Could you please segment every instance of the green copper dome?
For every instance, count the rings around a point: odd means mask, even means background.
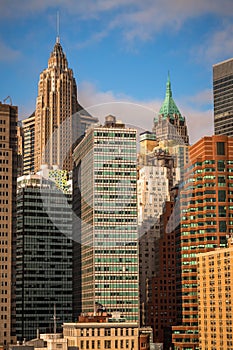
[[[165,99],[163,103],[161,109],[160,107],[159,115],[163,115],[164,119],[165,118],[169,115],[170,118],[174,118],[174,114],[177,114],[181,120],[185,120],[184,119],[174,101],[172,97],[171,84],[170,79],[170,75],[168,72],[168,78],[166,86],[166,94]]]

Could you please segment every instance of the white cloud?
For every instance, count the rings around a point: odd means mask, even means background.
[[[6,0],[1,0],[1,12],[0,17],[26,17],[37,14],[52,8],[59,9],[61,13],[67,13],[71,16],[79,16],[79,20],[95,18],[101,20],[101,16],[106,13],[109,15],[108,24],[108,29],[117,28],[121,29],[126,39],[131,40],[137,38],[143,40],[147,40],[153,35],[162,29],[168,29],[173,31],[178,29],[187,21],[193,18],[207,14],[214,14],[218,16],[232,16],[233,6],[232,0],[188,0],[143,0],[87,0],[83,1],[71,0],[43,0],[39,1],[35,0],[23,0],[19,1],[15,0],[10,1]]]
[[[80,84],[79,91],[79,101],[92,115],[97,116],[102,123],[106,115],[111,114],[126,123],[141,129],[141,131],[147,130],[151,130],[153,125],[153,119],[158,112],[163,101],[159,100],[143,101],[139,101],[123,94],[116,94],[112,91],[101,92],[95,86],[89,82],[84,82]],[[187,96],[183,98],[184,103],[177,103],[178,106],[181,112],[186,118],[190,139],[190,143],[192,144],[202,137],[213,134],[213,124],[212,109],[202,111],[200,107],[200,100],[208,101],[209,97],[209,92],[204,91],[194,96]],[[193,105],[191,108],[187,103],[187,101],[193,101]]]

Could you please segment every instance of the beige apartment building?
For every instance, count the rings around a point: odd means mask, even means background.
[[[233,307],[233,240],[231,237],[228,241],[228,248],[219,248],[209,252],[198,254],[197,259],[198,295],[198,320],[199,342],[199,350],[233,350],[233,312],[232,314]]]
[[[0,103],[0,260],[0,287],[1,291],[0,304],[0,349],[1,345],[5,349],[7,345],[15,341],[15,293],[14,289],[15,281],[15,274],[13,261],[15,261],[16,222],[16,194],[17,172],[17,132],[18,108],[15,106]]]
[[[131,349],[138,350],[138,337],[139,331],[137,322],[124,322],[120,323],[116,322],[111,323],[109,322],[95,322],[85,323],[79,322],[81,323],[63,323],[64,330],[63,328],[64,339],[68,339],[68,346],[75,346],[82,350],[90,349],[94,350],[105,349]]]

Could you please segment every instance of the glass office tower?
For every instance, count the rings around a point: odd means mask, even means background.
[[[75,168],[74,173],[74,209],[80,218],[80,222],[75,229],[80,231],[73,234],[79,239],[81,244],[75,253],[80,255],[80,266],[74,266],[74,284],[79,282],[77,276],[81,270],[80,288],[76,288],[77,293],[74,307],[83,312],[96,312],[100,308],[110,313],[116,312],[127,320],[138,321],[139,309],[138,278],[138,252],[137,229],[137,196],[136,191],[137,171],[136,130],[128,128],[120,122],[116,122],[115,117],[109,115],[104,126],[94,126],[86,132],[85,136],[74,151]],[[81,305],[75,304],[81,301]]]
[[[219,63],[214,65],[213,66],[213,86],[214,108],[214,126],[215,134],[217,135],[221,134],[229,136],[233,136],[233,58]]]
[[[71,237],[72,231],[72,213],[69,205],[71,198],[71,194],[69,190],[64,188],[64,181],[60,181],[55,177],[56,183],[42,179],[41,175],[28,175],[18,178],[17,203],[17,249],[16,272],[16,325],[17,339],[19,340],[36,338],[38,328],[41,333],[53,333],[54,329],[54,324],[53,319],[55,306],[57,318],[57,329],[61,331],[61,326],[63,322],[71,321],[72,317],[72,241]],[[58,184],[63,186],[63,191],[57,188]],[[51,171],[51,177],[54,177],[54,171]]]

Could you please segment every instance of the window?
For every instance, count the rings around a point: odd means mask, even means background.
[[[219,217],[226,217],[226,206],[219,206],[218,209],[219,213]]]
[[[221,202],[225,202],[226,200],[226,191],[224,190],[218,190],[218,201]]]
[[[111,349],[111,341],[109,340],[105,340],[104,344],[105,342],[105,349]]]
[[[111,329],[105,329],[105,336],[110,336],[111,334]]]
[[[219,160],[217,164],[218,164],[218,171],[225,171],[225,162],[223,160]]]
[[[216,149],[217,147],[217,155],[225,155],[225,143],[223,142],[217,142]]]

